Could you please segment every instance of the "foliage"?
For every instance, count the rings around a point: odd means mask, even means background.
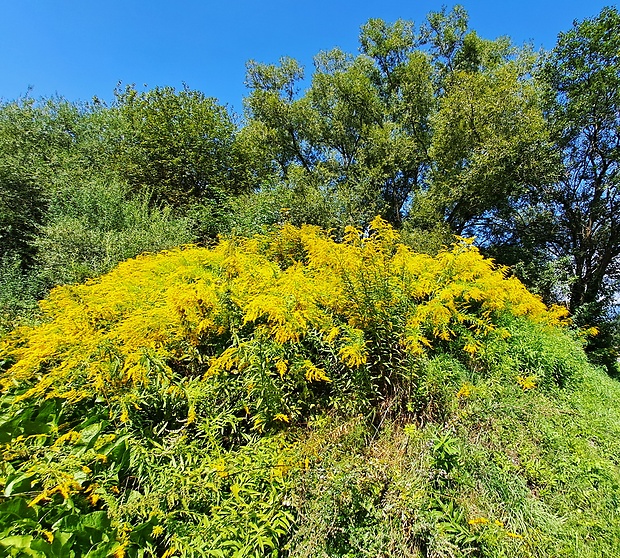
[[[80,282],[107,272],[120,262],[143,252],[153,252],[191,242],[195,238],[188,218],[175,216],[169,207],[153,206],[148,195],[131,197],[128,186],[121,183],[95,180],[89,182],[65,185],[50,204],[46,224],[40,228],[38,237],[33,243],[38,252],[38,276],[49,286],[74,282]]]
[[[574,312],[582,305],[595,303],[615,290],[614,282],[618,277],[618,258],[620,254],[620,208],[618,198],[619,171],[620,89],[620,65],[617,55],[620,43],[616,30],[620,24],[620,14],[616,8],[604,8],[598,16],[575,24],[571,30],[561,34],[545,66],[543,75],[551,89],[552,99],[549,109],[549,118],[557,145],[562,154],[565,172],[555,186],[541,195],[541,203],[553,222],[554,234],[545,238],[545,246],[551,253],[569,257],[571,274],[574,278],[570,286],[570,309]]]
[[[366,226],[377,212],[397,227],[408,215],[420,229],[431,229],[442,220],[458,235],[468,227],[477,234],[492,223],[491,214],[505,211],[532,185],[546,183],[558,173],[542,111],[541,87],[530,75],[535,57],[530,52],[513,48],[508,39],[484,40],[468,29],[467,13],[459,5],[451,11],[432,12],[418,31],[411,22],[400,20],[391,25],[377,19],[370,20],[360,29],[360,55],[354,56],[336,49],[316,55],[310,88],[302,94],[298,89],[305,72],[295,60],[283,58],[278,65],[248,63],[247,134],[266,145],[279,178],[294,191],[301,183],[317,184],[326,195],[343,201],[337,207],[346,211],[333,217],[337,222]]]
[[[270,235],[225,239],[212,249],[189,247],[134,258],[87,284],[56,287],[41,304],[43,318],[39,325],[19,327],[2,340],[2,470],[8,518],[0,542],[14,554],[25,548],[45,556],[115,554],[133,556],[283,556],[296,528],[303,532],[304,503],[294,495],[298,480],[317,455],[302,432],[307,422],[358,420],[362,435],[400,416],[431,426],[451,420],[474,377],[519,388],[553,390],[579,377],[582,364],[571,365],[565,354],[579,349],[557,325],[562,313],[548,310],[514,278],[506,278],[465,239],[434,257],[412,252],[383,220],[376,218],[368,235],[351,228],[340,244],[315,227],[285,225]],[[462,507],[455,508],[441,493],[453,487],[450,447],[439,444],[428,467],[433,472],[432,495],[420,508],[431,526],[455,548],[468,548],[474,543]],[[362,532],[356,526],[365,516],[375,527],[385,521],[380,506],[385,477],[362,471],[341,524],[351,535],[329,539],[333,555],[353,547],[357,536],[371,537],[374,528]],[[521,348],[521,331],[540,336],[541,344]],[[343,483],[361,470],[342,463]],[[374,549],[384,548],[385,539],[376,539]]]
[[[139,92],[130,85],[123,90],[117,90],[115,106],[110,109],[110,118],[118,121],[113,137],[113,163],[119,175],[138,191],[152,193],[157,201],[164,201],[175,206],[185,206],[202,198],[221,201],[232,192],[241,191],[246,185],[237,180],[235,173],[240,161],[235,160],[234,136],[236,128],[225,108],[217,104],[215,100],[187,87],[180,91],[167,87],[157,87],[147,92]]]
[[[231,209],[227,224],[231,232],[246,236],[271,230],[273,226],[289,223],[297,227],[306,224],[318,226],[326,230],[332,230],[336,236],[343,237],[345,227],[361,222],[370,222],[371,211],[377,201],[364,198],[365,204],[356,199],[354,194],[343,187],[335,191],[324,186],[318,176],[309,176],[299,169],[289,171],[288,183],[272,182],[263,184],[257,191],[238,197],[230,202]]]
[[[485,380],[472,374],[451,392],[452,410],[444,424],[386,420],[379,431],[358,418],[341,424],[331,419],[313,422],[303,445],[313,463],[295,486],[293,499],[300,511],[300,521],[292,539],[291,556],[361,557],[366,556],[426,557],[483,556],[497,557],[548,556],[589,556],[613,555],[618,547],[617,489],[620,479],[617,456],[620,419],[617,403],[619,385],[601,372],[590,369],[581,354],[579,366],[582,384],[576,389],[550,390]],[[460,363],[443,358],[442,367],[447,375],[459,376]],[[532,330],[523,333],[525,347],[538,333]]]
[[[371,20],[361,28],[359,56],[334,50],[317,55],[309,89],[300,94],[304,68],[290,58],[275,65],[248,63],[247,123],[241,130],[216,101],[188,88],[117,89],[114,104],[23,99],[0,106],[0,547],[6,556],[79,557],[429,557],[612,556],[619,549],[620,419],[618,386],[587,363],[582,346],[610,369],[617,367],[618,327],[611,310],[617,291],[617,9],[607,8],[597,17],[574,25],[540,66],[529,49],[515,49],[508,39],[485,40],[469,29],[464,8],[431,13],[417,31],[412,22]],[[572,331],[563,308],[548,308],[513,275],[527,279],[546,300],[570,302]],[[485,253],[514,266],[511,271],[486,260],[471,240],[451,234],[475,234]],[[225,229],[233,232],[208,248],[183,243],[211,239]],[[59,283],[37,307],[34,300]]]
[[[507,214],[494,216],[497,224],[488,228],[494,245],[489,252],[507,265],[516,265],[516,272],[549,301],[562,300],[569,308],[578,327],[597,327],[600,333],[587,344],[594,362],[605,365],[611,373],[617,372],[618,347],[613,321],[618,290],[618,259],[620,252],[620,230],[618,226],[618,130],[620,67],[617,60],[619,44],[616,29],[620,23],[620,16],[615,8],[604,8],[598,16],[574,24],[572,29],[560,35],[554,49],[541,60],[535,76],[539,91],[545,91],[547,97],[544,104],[546,125],[555,153],[548,161],[557,160],[559,164],[556,176],[539,183],[531,181],[522,196]]]
[[[501,233],[501,217],[508,218],[529,187],[548,183],[554,179],[557,167],[542,112],[542,98],[540,89],[533,80],[527,78],[527,64],[518,60],[490,66],[483,72],[454,72],[439,107],[432,120],[434,133],[430,151],[433,166],[430,189],[426,195],[438,211],[438,215],[457,234],[477,234],[481,242]]]
[[[224,108],[200,93],[186,88],[179,92],[171,88],[159,88],[141,93],[129,87],[117,93],[116,102],[110,108],[96,99],[89,103],[71,103],[61,98],[35,100],[28,97],[0,106],[0,247],[2,257],[18,258],[25,270],[44,267],[45,280],[55,284],[103,272],[119,261],[145,250],[154,250],[184,243],[196,237],[213,238],[225,227],[224,213],[231,195],[248,189],[253,180],[253,161],[260,159],[245,142],[235,142],[236,126]],[[177,208],[173,213],[164,207],[171,204]],[[191,223],[194,232],[181,231]]]
[[[433,103],[430,63],[423,54],[413,52],[407,29],[386,29],[379,20],[372,20],[363,28],[361,40],[366,53],[355,57],[337,49],[317,54],[311,86],[303,96],[298,95],[298,83],[303,77],[303,69],[293,59],[282,59],[279,65],[266,65],[249,61],[247,83],[252,91],[246,100],[249,119],[248,132],[268,145],[277,176],[296,187],[300,182],[318,184],[327,196],[336,196],[344,202],[337,207],[345,209],[344,215],[335,217],[339,222],[366,226],[375,214],[380,213],[392,223],[401,223],[401,211],[411,192],[420,182],[427,164],[428,114]],[[383,52],[393,44],[395,52]]]
[[[38,314],[38,298],[40,294],[44,290],[40,280],[36,275],[24,270],[19,259],[7,255],[0,262],[0,337],[17,326],[20,321],[28,320]]]
[[[44,199],[38,187],[26,177],[12,176],[4,173],[0,167],[0,253],[4,259],[11,257],[15,257],[26,264],[32,261],[34,254],[32,244],[37,232],[37,227],[42,223],[45,204]]]
[[[356,229],[349,229],[345,243],[337,244],[308,225],[298,230],[286,224],[276,236],[223,240],[216,249],[186,248],[130,260],[93,283],[56,288],[42,305],[47,321],[36,329],[18,329],[7,342],[11,354],[17,359],[10,377],[30,386],[23,398],[34,396],[64,397],[75,401],[90,397],[104,397],[111,402],[122,400],[123,389],[149,384],[152,374],[165,380],[182,363],[199,368],[203,361],[207,376],[246,368],[269,377],[274,370],[265,369],[266,363],[255,362],[256,353],[268,355],[272,366],[280,362],[273,393],[285,398],[288,390],[297,395],[296,400],[276,402],[272,414],[287,413],[297,419],[300,394],[315,382],[332,381],[325,376],[325,366],[342,367],[338,383],[369,361],[382,369],[381,358],[393,358],[405,352],[418,355],[456,338],[465,352],[474,355],[490,336],[509,335],[496,325],[498,314],[507,311],[544,323],[557,319],[514,278],[507,278],[465,240],[435,257],[412,253],[383,221],[376,219],[371,237],[364,239]],[[261,424],[273,420],[262,407],[252,420]],[[310,349],[314,352],[314,363],[303,352]],[[370,353],[367,344],[377,345]],[[261,393],[261,405],[268,404]],[[28,343],[19,340],[26,334]]]
[[[72,139],[69,131],[78,116],[78,108],[61,99],[51,99],[38,104],[28,97],[0,105],[0,258],[14,257],[20,260],[22,266],[32,265],[37,253],[32,244],[39,227],[43,222],[49,197],[49,190],[71,147]]]

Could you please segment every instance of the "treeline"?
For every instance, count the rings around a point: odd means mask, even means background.
[[[129,257],[190,242],[207,243],[221,233],[250,234],[283,222],[318,224],[339,236],[347,225],[366,227],[377,214],[401,230],[403,237],[418,251],[433,253],[457,236],[475,236],[482,250],[507,266],[546,301],[566,303],[577,326],[597,326],[601,333],[590,342],[591,356],[611,369],[616,365],[618,341],[615,309],[620,277],[620,32],[620,12],[612,7],[562,33],[551,53],[513,45],[508,38],[486,40],[470,29],[463,7],[431,13],[421,26],[402,20],[389,24],[374,18],[361,27],[359,55],[335,50],[318,53],[308,87],[303,91],[304,69],[293,59],[283,58],[276,66],[249,61],[244,119],[240,120],[217,101],[187,87],[180,91],[162,86],[142,93],[131,86],[118,88],[113,102],[72,103],[60,98],[36,100],[26,97],[0,106],[0,301],[4,329],[29,312],[50,286],[93,278]]]

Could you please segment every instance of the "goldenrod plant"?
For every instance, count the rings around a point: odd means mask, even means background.
[[[548,458],[520,453],[537,451],[533,442],[506,436],[507,463],[497,459],[503,449],[490,418],[494,413],[509,428],[509,408],[542,408],[556,397],[568,397],[591,372],[577,339],[568,332],[565,311],[547,307],[516,279],[481,255],[469,239],[459,238],[435,257],[413,252],[386,222],[377,217],[366,231],[350,228],[339,242],[317,227],[284,225],[268,234],[245,238],[225,238],[212,248],[187,246],[127,260],[96,280],[55,288],[41,304],[41,323],[16,328],[0,344],[0,435],[1,453],[0,546],[8,556],[238,556],[539,556],[556,534],[559,550],[573,544],[560,529],[566,501],[548,492],[523,494],[523,479],[545,477]],[[510,456],[527,469],[516,481],[520,511],[510,509]],[[608,488],[620,479],[617,469],[599,459],[600,485]],[[527,525],[537,508],[547,524]],[[562,417],[553,407],[546,416]]]

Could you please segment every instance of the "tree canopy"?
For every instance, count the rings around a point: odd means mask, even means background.
[[[570,308],[574,311],[585,304],[591,304],[612,293],[620,272],[620,60],[619,12],[613,8],[606,8],[597,17],[576,23],[571,30],[561,34],[544,69],[544,74],[553,94],[548,116],[556,144],[562,155],[563,165],[561,178],[543,193],[542,200],[553,219],[553,233],[547,240],[547,246],[555,256],[569,256],[573,279],[570,295]]]

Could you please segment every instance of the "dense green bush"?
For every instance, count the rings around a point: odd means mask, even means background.
[[[191,229],[189,219],[175,216],[170,208],[152,206],[148,195],[130,196],[126,185],[116,182],[92,181],[75,185],[70,184],[57,194],[49,209],[46,223],[42,228],[34,244],[38,252],[38,271],[43,280],[50,286],[81,281],[106,273],[120,262],[144,252],[154,252],[193,241],[195,237]]]

